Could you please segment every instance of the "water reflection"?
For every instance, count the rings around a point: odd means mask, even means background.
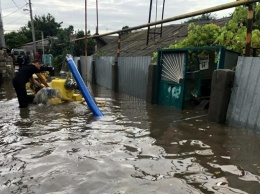
[[[151,193],[186,193],[257,193],[259,189],[259,157],[258,153],[259,143],[259,134],[255,131],[231,129],[208,122],[205,116],[207,112],[189,110],[181,112],[172,108],[146,104],[141,100],[125,95],[116,94],[104,88],[97,87],[91,92],[100,100],[106,101],[106,107],[100,107],[105,116],[101,118],[94,118],[85,104],[79,104],[74,102],[61,104],[56,106],[31,106],[27,109],[21,110],[17,109],[17,101],[14,97],[8,100],[6,94],[13,91],[1,91],[0,102],[5,111],[0,113],[1,120],[0,129],[0,193],[111,193],[132,193],[136,194]],[[9,89],[2,86],[1,90]]]

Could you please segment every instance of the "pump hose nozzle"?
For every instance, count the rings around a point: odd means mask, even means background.
[[[70,79],[66,79],[64,86],[67,90],[78,89],[78,85],[77,84],[74,80]]]

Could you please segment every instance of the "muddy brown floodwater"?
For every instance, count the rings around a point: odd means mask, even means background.
[[[106,106],[100,108],[104,115],[101,119],[94,118],[86,105],[73,102],[53,106],[35,105],[23,110],[19,109],[13,88],[9,80],[5,80],[0,89],[0,193],[39,194],[51,193],[60,194],[183,194],[214,193],[229,194],[260,193],[260,174],[259,132],[246,129],[236,129],[218,125],[207,121],[205,111],[186,110],[181,112],[169,107],[147,104],[143,101],[123,94],[118,94],[99,86],[89,86],[90,90],[97,99],[106,102]]]

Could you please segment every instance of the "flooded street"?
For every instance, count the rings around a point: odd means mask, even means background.
[[[208,122],[205,111],[177,111],[173,108],[147,104],[143,101],[123,94],[118,94],[99,86],[88,86],[97,100],[105,101],[106,105],[100,108],[105,117],[97,118],[93,117],[86,104],[80,104],[76,102],[64,103],[56,106],[34,105],[22,110],[18,109],[18,102],[10,81],[5,80],[0,89],[0,116],[1,120],[0,129],[0,194],[14,193],[43,194],[48,193],[71,194],[193,194],[206,193],[240,194],[244,193],[255,194],[260,193],[260,156],[259,152],[260,144],[260,132],[243,129],[235,129]]]

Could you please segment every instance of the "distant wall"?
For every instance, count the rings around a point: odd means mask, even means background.
[[[239,57],[235,73],[235,78],[230,101],[227,113],[227,123],[232,126],[245,128],[260,129],[260,57]]]

